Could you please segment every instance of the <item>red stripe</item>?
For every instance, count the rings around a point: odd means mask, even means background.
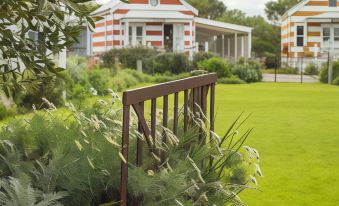
[[[93,47],[98,47],[105,46],[105,42],[93,42]]]
[[[150,42],[152,46],[157,47],[163,46],[162,45],[162,41],[149,41],[146,43]]]
[[[125,14],[129,12],[129,10],[127,9],[119,9],[115,11],[114,14]]]
[[[161,26],[164,24],[160,22],[147,22],[146,25],[152,25],[157,26]]]
[[[105,42],[93,42],[93,47],[100,47],[108,45],[106,46],[112,46],[114,43],[114,46],[116,46],[120,45],[120,41],[119,40],[116,40],[112,41],[107,41],[105,45]]]
[[[161,36],[162,35],[162,31],[146,31],[146,35],[153,36]]]
[[[98,27],[104,27],[105,26],[105,22],[101,22],[103,23],[96,23],[95,26]]]
[[[182,13],[186,15],[193,15],[195,14],[191,11],[179,11]]]

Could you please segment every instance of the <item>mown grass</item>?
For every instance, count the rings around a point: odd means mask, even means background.
[[[339,87],[317,84],[285,84],[261,83],[248,85],[219,85],[216,91],[217,117],[216,126],[217,132],[222,133],[226,130],[226,126],[230,124],[240,112],[253,113],[246,125],[256,128],[246,144],[258,149],[261,154],[262,163],[261,164],[265,177],[259,181],[261,191],[247,191],[241,195],[246,204],[252,206],[284,206],[337,205],[339,201],[339,95]]]
[[[259,180],[260,190],[249,190],[240,195],[247,205],[254,206],[300,206],[319,205],[323,206],[339,204],[339,92],[339,87],[317,84],[290,84],[258,83],[246,85],[217,85],[216,90],[216,110],[217,114],[216,125],[216,130],[221,136],[240,113],[252,114],[244,127],[254,127],[254,131],[246,143],[260,151],[262,160],[261,164],[265,177]],[[96,101],[99,97],[94,97],[86,100],[85,104],[90,104]],[[148,114],[150,105],[148,101],[145,106]],[[161,108],[162,102],[159,98],[158,107]],[[21,118],[28,118],[30,114],[18,117]],[[169,96],[170,105],[173,101],[173,97]],[[170,113],[174,109],[170,106]],[[62,108],[59,112],[66,112]],[[0,123],[2,125],[9,120]],[[149,85],[144,84],[137,87]]]

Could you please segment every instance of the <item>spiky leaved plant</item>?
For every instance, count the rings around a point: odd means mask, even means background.
[[[169,129],[161,127],[159,122],[158,129],[158,133],[155,144],[157,151],[161,151],[162,155],[166,157],[165,160],[161,160],[160,155],[152,153],[146,157],[146,164],[140,168],[133,166],[130,162],[129,185],[129,194],[130,202],[136,202],[141,205],[162,205],[166,206],[183,205],[243,205],[238,195],[243,190],[249,188],[255,188],[257,183],[256,177],[262,176],[259,164],[259,153],[254,149],[243,145],[253,129],[246,130],[242,135],[239,131],[241,127],[247,118],[241,120],[241,114],[237,119],[230,127],[227,131],[224,136],[220,137],[214,132],[209,132],[208,119],[200,112],[196,114],[190,113],[191,124],[188,133],[180,130],[178,135],[174,135]],[[164,131],[167,139],[167,144],[162,143],[163,136],[161,131]],[[157,167],[153,167],[156,163]]]
[[[68,111],[59,115],[55,111],[55,107],[46,101],[51,107],[42,114],[38,111],[30,120],[13,122],[4,128],[0,133],[0,139],[12,144],[0,144],[0,156],[5,163],[0,165],[4,172],[0,172],[0,177],[32,178],[32,187],[46,193],[66,191],[68,195],[62,199],[62,204],[68,206],[84,206],[104,204],[113,206],[119,199],[119,187],[121,151],[121,113],[118,96],[113,92],[114,102],[99,100],[94,106],[90,105],[88,109],[77,110],[71,103],[67,104]],[[190,113],[191,124],[189,131],[185,133],[181,129],[176,136],[169,129],[161,127],[159,122],[157,127],[156,150],[152,153],[144,146],[144,165],[140,167],[135,166],[135,148],[137,139],[146,140],[137,130],[137,116],[132,112],[131,117],[131,123],[129,171],[129,205],[143,205],[147,206],[160,205],[164,206],[185,205],[242,205],[237,193],[249,188],[255,188],[256,176],[262,176],[259,165],[259,155],[257,151],[249,147],[242,147],[251,130],[247,130],[241,135],[240,128],[243,124],[239,117],[223,137],[219,137],[216,133],[209,133],[209,123],[204,115]],[[163,132],[167,137],[167,144],[162,143]]]
[[[4,179],[0,179],[0,205],[7,206],[61,206],[60,200],[65,197],[65,193],[61,192],[55,193],[48,193],[46,194],[42,192],[31,187],[30,183],[26,183],[21,181],[20,179],[12,178],[7,179],[3,178]]]

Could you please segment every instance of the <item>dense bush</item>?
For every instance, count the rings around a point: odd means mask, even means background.
[[[120,62],[125,68],[129,68],[136,69],[137,67],[137,60],[142,60],[144,63],[148,58],[156,56],[158,53],[156,50],[145,47],[133,47],[131,48],[113,49],[107,52],[102,55],[103,67],[105,67],[109,68],[114,66],[115,62],[115,58],[118,58]]]
[[[147,72],[152,74],[157,73],[164,73],[168,72],[174,74],[178,74],[182,73],[187,72],[190,70],[190,66],[189,62],[188,57],[186,54],[182,53],[164,53],[150,58],[146,60],[145,65],[146,70]]]
[[[19,120],[14,121],[0,131],[0,182],[9,180],[16,181],[16,186],[23,184],[22,188],[33,188],[40,194],[56,194],[54,205],[76,206],[91,205],[110,205],[117,202],[119,197],[120,165],[121,160],[126,161],[121,154],[121,109],[112,107],[110,103],[101,100],[90,106],[92,112],[87,111],[81,112],[74,108],[73,104],[67,104],[69,110],[64,114],[56,114],[53,106],[44,114],[35,113],[31,119],[23,121]],[[246,130],[243,135],[238,135],[238,127],[244,123],[240,120],[233,124],[223,138],[213,133],[209,140],[209,144],[202,144],[199,135],[210,136],[207,125],[198,117],[193,117],[192,125],[186,134],[180,129],[177,136],[162,127],[157,127],[157,133],[165,133],[168,140],[166,147],[161,146],[161,135],[156,138],[154,146],[156,151],[161,150],[166,158],[166,162],[162,163],[157,154],[149,153],[146,140],[137,133],[137,122],[135,115],[131,115],[130,146],[130,154],[135,154],[136,139],[140,139],[144,145],[143,157],[144,165],[140,167],[135,166],[135,156],[131,155],[129,161],[129,178],[128,193],[129,205],[161,205],[165,206],[182,205],[223,205],[231,204],[242,205],[238,194],[245,189],[255,187],[257,183],[257,178],[262,176],[259,165],[259,155],[256,150],[242,145],[252,130]],[[2,191],[0,195],[5,195],[8,202],[14,202],[18,199],[26,198],[30,200],[34,199],[36,193],[27,194],[13,189]],[[52,196],[41,195],[40,199],[44,200]],[[15,188],[15,186],[10,184],[7,188]]]
[[[46,104],[44,103],[43,98],[50,100],[55,106],[63,105],[64,101],[63,96],[63,91],[65,90],[66,84],[70,78],[66,71],[61,73],[57,76],[49,76],[44,78],[37,84],[33,86],[26,86],[26,90],[16,95],[13,99],[18,108],[18,111],[22,113],[32,110],[33,104],[37,108],[45,108]]]
[[[320,82],[324,83],[328,83],[328,65],[326,64],[324,64],[321,69],[319,74],[319,78]],[[339,61],[334,61],[333,64],[333,69],[332,78],[333,80],[337,78],[339,75]]]
[[[220,78],[225,77],[229,77],[231,76],[230,65],[229,63],[222,59],[218,57],[213,57],[211,58],[206,60],[198,63],[198,67],[200,70],[204,70],[210,72],[215,72],[218,76]]]
[[[339,76],[334,79],[332,84],[335,85],[339,86]]]
[[[256,82],[260,82],[262,79],[262,65],[258,62],[249,60],[241,59],[237,62],[237,63],[233,65],[232,70],[232,74],[247,82],[248,83]]]
[[[198,69],[198,63],[202,62],[209,59],[213,57],[216,57],[213,53],[209,52],[198,52],[194,54],[193,59],[193,63],[192,61],[193,67],[193,69]]]
[[[245,84],[247,83],[243,80],[239,79],[240,78],[236,76],[232,76],[230,77],[222,78],[218,79],[218,83],[223,84]]]
[[[88,82],[91,86],[93,88],[98,92],[98,95],[103,96],[107,94],[108,94],[107,87],[108,89],[108,82],[110,78],[111,75],[110,70],[106,69],[97,69],[99,68],[88,71]]]
[[[263,73],[272,74],[276,74],[274,73],[281,74],[298,74],[298,69],[296,68],[288,67],[284,67],[286,68],[281,68],[274,70],[276,69],[266,69],[262,70]]]
[[[278,68],[280,64],[280,57],[279,57],[275,54],[267,52],[264,53],[265,63],[265,67],[268,68]]]
[[[182,73],[177,75],[169,74],[171,73],[166,73],[164,74],[156,74],[151,76],[150,81],[154,83],[163,83],[176,80],[187,78],[193,75],[190,73]]]
[[[319,73],[317,65],[313,64],[309,64],[305,69],[305,74],[308,75],[318,75]]]
[[[14,108],[6,108],[1,102],[0,105],[0,120],[2,120],[8,117],[12,117],[12,116],[16,115],[16,109]]]

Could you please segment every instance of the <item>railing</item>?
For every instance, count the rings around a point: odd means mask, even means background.
[[[174,95],[173,128],[173,133],[177,135],[178,127],[178,118],[179,114],[178,110],[179,98],[179,93],[184,91],[184,103],[183,107],[184,125],[184,131],[188,131],[189,119],[189,108],[192,108],[194,114],[198,112],[203,112],[205,116],[207,113],[207,103],[208,93],[210,89],[210,130],[214,132],[214,112],[215,90],[215,86],[217,79],[216,74],[207,74],[157,85],[134,90],[127,91],[123,93],[123,111],[122,154],[125,160],[121,162],[121,171],[120,194],[121,206],[127,206],[128,167],[129,139],[130,115],[130,107],[132,106],[138,118],[138,130],[145,135],[147,144],[150,150],[154,149],[149,138],[150,136],[155,143],[156,127],[156,108],[157,98],[163,98],[163,110],[162,114],[163,126],[167,128],[168,126],[168,99],[169,95]],[[136,162],[137,167],[142,165],[142,153],[143,143],[139,138],[137,141]],[[150,100],[151,100],[151,118],[150,129],[145,118],[144,111],[144,102]],[[166,142],[166,138],[165,135],[162,141]]]

